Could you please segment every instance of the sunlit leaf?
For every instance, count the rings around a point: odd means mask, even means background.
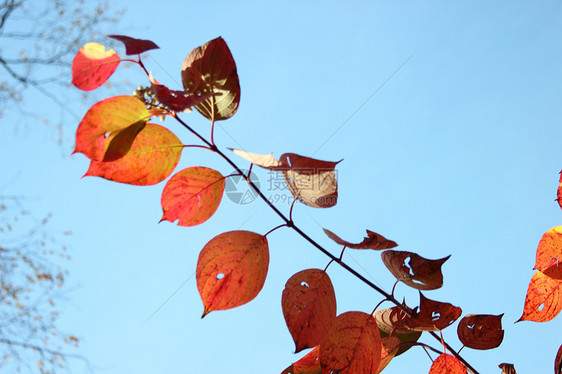
[[[377,323],[380,331],[381,337],[393,336],[398,338],[401,343],[410,343],[417,342],[423,331],[413,331],[405,326],[405,322],[411,318],[400,308],[396,306],[391,308],[377,310],[373,313],[373,317]],[[405,345],[400,347],[395,355],[397,356],[403,353],[412,347],[411,345]],[[411,311],[408,307],[407,309]]]
[[[319,344],[331,328],[336,318],[336,301],[334,289],[328,274],[324,270],[314,269],[307,269],[295,274],[287,281],[282,296],[282,307],[285,320],[296,346],[296,353],[304,349],[313,347]]]
[[[517,374],[513,364],[506,363],[502,363],[497,366],[501,369],[502,369],[502,373],[500,374]]]
[[[230,149],[232,152],[250,162],[261,167],[266,168],[271,170],[275,170],[279,169],[281,165],[279,161],[275,159],[273,153],[266,155],[258,154],[236,149]]]
[[[562,279],[562,226],[557,226],[548,230],[542,237],[538,245],[536,255],[536,260],[534,269],[539,270],[550,277],[556,279]]]
[[[149,117],[149,113],[146,108],[144,103],[134,96],[118,96],[108,98],[97,103],[90,108],[80,123],[76,133],[76,144],[74,153],[82,153],[93,161],[115,161],[127,154],[135,138],[144,127]]]
[[[281,374],[321,374],[321,367],[319,359],[319,346],[317,346],[306,355],[283,371]]]
[[[429,374],[466,374],[467,371],[463,364],[455,357],[449,354],[443,353],[435,359],[430,369]]]
[[[120,35],[108,35],[108,37],[121,41],[125,46],[127,55],[134,55],[138,54],[154,49],[159,49],[159,47],[153,42],[149,40],[138,39],[126,36]]]
[[[225,41],[219,37],[191,51],[183,62],[181,71],[183,87],[187,91],[203,96],[210,94],[213,95],[195,107],[208,120],[223,120],[232,117],[238,109],[240,98],[240,88],[235,61]]]
[[[180,159],[182,150],[182,143],[171,131],[157,124],[148,123],[139,133],[135,139],[128,153],[123,157],[115,161],[105,162],[91,161],[89,168],[84,176],[98,176],[110,180],[118,182],[136,185],[151,185],[156,184],[164,180],[172,173]]]
[[[381,373],[384,369],[397,354],[401,343],[400,339],[394,336],[389,337],[381,337],[381,360],[378,368],[375,374]]]
[[[522,317],[516,322],[527,320],[538,322],[544,322],[549,321],[556,317],[562,309],[562,280],[553,279],[538,270],[533,276],[529,284],[527,292]]]
[[[382,250],[392,248],[397,246],[397,243],[391,240],[386,239],[381,235],[371,231],[367,230],[367,237],[365,237],[361,243],[354,244],[346,241],[342,239],[338,236],[329,230],[323,229],[327,236],[338,244],[343,245],[349,248],[356,249],[365,249]]]
[[[178,221],[178,226],[193,226],[203,223],[213,215],[217,209],[221,201],[223,195],[225,183],[224,178],[218,171],[204,167],[190,167],[175,174],[166,184],[162,193],[161,202],[163,213],[161,221],[166,220],[172,222]]]
[[[334,325],[331,330],[321,344],[320,349],[320,361],[323,373],[338,372],[342,374],[367,374],[376,373],[381,361],[381,353],[382,345],[378,327],[374,319],[368,314],[361,312],[346,312],[337,317]]]
[[[501,325],[501,319],[503,315],[484,315],[468,314],[459,321],[457,331],[459,339],[466,347],[482,350],[492,349],[498,347],[502,342],[504,335],[504,331]]]
[[[440,288],[443,283],[443,276],[441,270],[442,264],[451,256],[436,260],[429,260],[422,257],[415,253],[403,251],[388,250],[380,254],[385,265],[398,280],[403,282],[409,286],[419,290],[432,290]]]
[[[212,311],[230,309],[244,304],[254,299],[262,288],[266,278],[269,262],[269,251],[266,237],[249,231],[232,231],[218,235],[206,244],[200,253],[196,271],[197,286],[204,305],[203,317]]]
[[[90,91],[95,89],[104,84],[117,68],[121,60],[117,54],[112,50],[107,51],[104,45],[96,43],[88,43],[79,50],[74,59],[72,65],[72,83],[78,88],[85,91]]]
[[[404,326],[416,331],[435,331],[442,330],[450,325],[459,318],[462,312],[461,308],[452,305],[448,303],[434,301],[427,298],[420,292],[420,304],[419,311],[414,311],[414,316],[404,322]]]

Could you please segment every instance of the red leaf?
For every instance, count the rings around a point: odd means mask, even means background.
[[[401,343],[400,339],[394,336],[389,337],[381,337],[381,360],[378,368],[375,374],[381,373],[384,369],[397,354]]]
[[[266,237],[253,232],[243,231],[232,231],[218,235],[206,244],[199,256],[196,272],[197,286],[204,305],[203,317],[212,311],[230,309],[244,304],[255,298],[264,285],[267,273],[269,261],[268,243]]]
[[[342,239],[332,232],[326,229],[323,229],[327,236],[338,244],[354,249],[365,249],[382,250],[392,248],[397,246],[397,243],[391,240],[386,239],[381,235],[371,231],[367,230],[367,237],[365,237],[361,243],[353,244]]]
[[[498,347],[502,342],[504,335],[504,331],[501,325],[501,319],[503,314],[497,316],[493,315],[483,315],[469,314],[462,318],[458,325],[457,331],[459,339],[466,347],[482,350],[492,349]]]
[[[170,222],[174,222],[179,219],[178,226],[194,226],[203,223],[213,215],[217,209],[221,201],[223,195],[225,183],[224,178],[218,171],[203,167],[190,167],[175,174],[166,184],[162,193],[161,202],[163,213],[161,221],[166,220]]]
[[[156,184],[164,180],[172,173],[180,159],[182,150],[182,145],[180,141],[171,131],[157,124],[148,123],[139,133],[135,139],[128,153],[123,157],[115,161],[107,162],[91,161],[89,168],[84,176],[98,176],[113,181],[135,185],[151,185]]]
[[[506,363],[502,363],[497,366],[501,369],[502,369],[502,373],[500,374],[517,374],[513,364]]]
[[[428,299],[420,292],[420,303],[419,312],[414,312],[414,317],[403,322],[406,327],[416,331],[433,331],[442,330],[450,325],[459,318],[462,312],[461,308],[452,305],[448,303],[439,302]]]
[[[556,355],[554,365],[554,370],[555,374],[562,374],[562,345],[561,345]]]
[[[281,374],[321,374],[321,368],[319,358],[319,346],[316,346],[313,350],[296,362],[282,372]]]
[[[380,331],[381,337],[393,336],[398,338],[401,343],[412,342],[416,342],[420,337],[423,331],[413,331],[405,326],[405,322],[411,318],[399,307],[396,306],[391,308],[378,310],[373,313],[373,317],[376,321]],[[411,345],[405,345],[400,347],[395,355],[400,355],[412,347]],[[410,310],[412,309],[408,308],[406,309]]]
[[[219,37],[191,51],[185,59],[182,65],[182,81],[185,90],[203,96],[210,94],[213,95],[195,107],[207,119],[214,121],[227,119],[233,116],[238,109],[240,98],[240,87],[235,62],[225,41]]]
[[[562,309],[562,287],[561,289],[562,281],[551,278],[539,271],[533,275],[529,284],[525,301],[523,315],[517,322],[527,320],[538,322],[544,322],[549,321],[556,317]]]
[[[462,363],[455,357],[449,354],[444,353],[439,356],[435,360],[431,366],[429,374],[465,374],[467,373],[466,369]]]
[[[548,230],[542,237],[538,245],[536,255],[536,260],[534,269],[538,270],[550,277],[556,279],[562,279],[562,226],[557,226]]]
[[[282,296],[282,307],[285,320],[296,346],[296,353],[304,349],[313,347],[319,344],[331,328],[336,318],[336,302],[335,293],[329,277],[325,271],[317,269],[308,269],[295,274],[287,281]]]
[[[441,270],[441,265],[451,256],[436,260],[429,260],[422,257],[415,253],[403,251],[388,250],[380,254],[385,265],[398,280],[403,282],[409,286],[419,290],[432,290],[440,288],[443,283],[443,276]]]
[[[562,171],[560,172],[560,176],[559,185],[557,191],[557,199],[556,199],[560,207],[562,208]]]
[[[125,46],[127,55],[133,55],[140,54],[149,50],[156,49],[160,48],[153,42],[149,40],[138,39],[126,36],[120,35],[108,35],[110,38],[121,41]]]
[[[74,153],[81,152],[93,161],[114,161],[124,156],[129,150],[135,138],[144,127],[149,117],[149,113],[144,103],[134,96],[117,96],[102,100],[91,107],[79,124],[76,134],[76,145]]]
[[[117,54],[112,50],[106,51],[105,46],[97,43],[88,43],[79,50],[74,59],[72,65],[72,83],[78,88],[85,91],[90,91],[95,89],[104,84],[117,68],[121,60]]]
[[[368,374],[375,373],[379,366],[381,359],[381,353],[382,345],[378,327],[374,319],[368,314],[360,312],[346,312],[337,317],[334,325],[329,333],[320,345],[320,360],[323,374],[334,372],[338,372],[342,374]]]

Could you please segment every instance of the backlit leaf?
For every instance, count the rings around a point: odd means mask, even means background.
[[[321,367],[319,359],[319,346],[317,346],[312,350],[308,354],[304,356],[299,360],[283,371],[281,374],[321,374]]]
[[[103,45],[96,43],[88,43],[79,50],[74,59],[72,65],[72,83],[78,88],[85,91],[90,91],[95,89],[104,84],[117,68],[121,60],[117,54],[112,50],[107,51]]]
[[[538,270],[533,276],[529,284],[527,292],[522,317],[516,322],[527,320],[538,322],[544,322],[549,321],[556,317],[562,309],[562,281],[551,278]]]
[[[203,317],[212,311],[230,309],[244,304],[254,299],[262,288],[266,278],[269,262],[269,251],[266,237],[249,231],[233,231],[220,234],[207,243],[200,253],[197,265],[196,274],[197,286],[204,305]]]
[[[295,274],[287,281],[282,296],[282,307],[285,320],[296,346],[296,353],[304,349],[313,347],[319,344],[331,328],[336,318],[336,301],[334,289],[328,274],[324,270],[314,269],[307,269]]]
[[[232,117],[238,109],[240,98],[240,88],[235,61],[225,41],[219,37],[191,51],[183,62],[181,75],[184,89],[200,96],[213,95],[195,107],[208,120],[223,120]]]
[[[223,195],[225,183],[224,178],[218,171],[203,167],[190,167],[175,174],[166,184],[162,193],[161,202],[163,213],[161,221],[166,220],[172,222],[178,221],[178,226],[193,226],[203,223],[213,215],[217,209],[221,201]]]
[[[170,90],[165,86],[155,80],[150,72],[149,79],[152,84],[151,89],[158,101],[169,109],[176,112],[190,112],[193,106],[197,105],[211,96],[211,94],[207,94],[202,96],[185,91]]]
[[[381,361],[381,353],[382,345],[378,327],[374,319],[368,314],[361,312],[346,312],[337,317],[334,325],[331,330],[321,344],[320,349],[320,361],[322,368],[322,373],[338,372],[342,374],[367,374],[376,373]]]
[[[504,331],[501,325],[501,319],[503,315],[483,315],[469,314],[462,318],[459,322],[457,330],[459,339],[466,347],[482,350],[492,349],[498,347],[502,342],[504,335]]]
[[[557,374],[562,374],[562,345],[561,345],[558,350],[555,358],[554,367],[554,373]]]
[[[178,138],[169,130],[157,124],[148,123],[139,133],[135,139],[128,153],[123,157],[115,161],[105,162],[95,161],[91,161],[89,168],[84,176],[98,176],[113,181],[135,185],[151,185],[156,184],[164,180],[172,173],[180,159],[182,150],[182,144]]]
[[[397,354],[401,342],[400,339],[394,336],[389,337],[381,337],[381,360],[378,368],[375,374],[381,373],[384,369]]]
[[[377,310],[373,313],[373,317],[377,323],[380,331],[381,337],[393,336],[398,338],[401,343],[416,342],[422,334],[422,331],[413,331],[405,326],[405,322],[411,318],[400,308],[396,306],[391,308]],[[411,345],[404,345],[398,349],[398,352],[394,355],[400,355],[412,347]],[[409,307],[408,310],[412,310]]]
[[[557,226],[548,230],[542,237],[538,245],[536,255],[535,269],[540,271],[552,278],[562,280],[562,226]]]
[[[403,251],[388,250],[380,254],[385,265],[398,280],[403,282],[409,286],[419,290],[432,290],[440,288],[443,283],[443,276],[441,270],[441,265],[451,256],[436,260],[429,260],[422,257],[415,253]]]
[[[138,39],[126,36],[120,35],[109,35],[109,37],[122,42],[125,46],[127,55],[133,55],[140,54],[149,50],[156,49],[160,48],[153,42],[149,40]]]
[[[429,374],[466,374],[467,371],[463,364],[455,357],[449,354],[443,353],[435,359],[430,369]]]
[[[144,127],[149,117],[149,113],[144,103],[134,96],[116,96],[101,101],[92,106],[85,115],[78,127],[76,134],[76,144],[74,153],[81,152],[93,161],[114,161],[124,156],[129,150],[135,138]]]
[[[273,153],[266,155],[259,154],[235,149],[230,149],[232,152],[250,162],[261,167],[272,170],[277,170],[281,165],[279,161],[275,159]]]
[[[404,326],[416,331],[435,331],[442,330],[450,325],[459,318],[462,312],[461,308],[452,305],[448,303],[434,301],[427,298],[420,292],[420,304],[419,311],[414,311],[414,317],[411,318],[405,321]]]
[[[365,249],[382,250],[392,248],[397,246],[396,242],[389,240],[385,238],[381,235],[371,231],[367,230],[367,237],[365,237],[361,243],[354,244],[346,241],[342,239],[332,232],[326,229],[323,229],[327,236],[338,244],[346,246],[347,248],[358,249]]]

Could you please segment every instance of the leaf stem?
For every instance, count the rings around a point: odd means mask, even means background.
[[[288,226],[285,224],[281,224],[270,230],[265,234],[263,236],[265,237],[274,231],[280,228]]]

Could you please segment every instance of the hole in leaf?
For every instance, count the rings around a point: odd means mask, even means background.
[[[309,287],[308,283],[303,281],[302,283],[301,281],[301,286],[309,288]]]
[[[441,316],[439,312],[432,312],[432,316],[431,317],[432,321],[434,321],[439,320],[440,316]]]
[[[106,132],[103,134],[104,138],[108,138],[110,134],[109,132]]]
[[[542,304],[538,307],[538,311],[542,311],[544,309],[545,305],[544,303]]]
[[[217,279],[219,280],[223,278],[224,278],[224,273],[218,273],[216,276]]]

